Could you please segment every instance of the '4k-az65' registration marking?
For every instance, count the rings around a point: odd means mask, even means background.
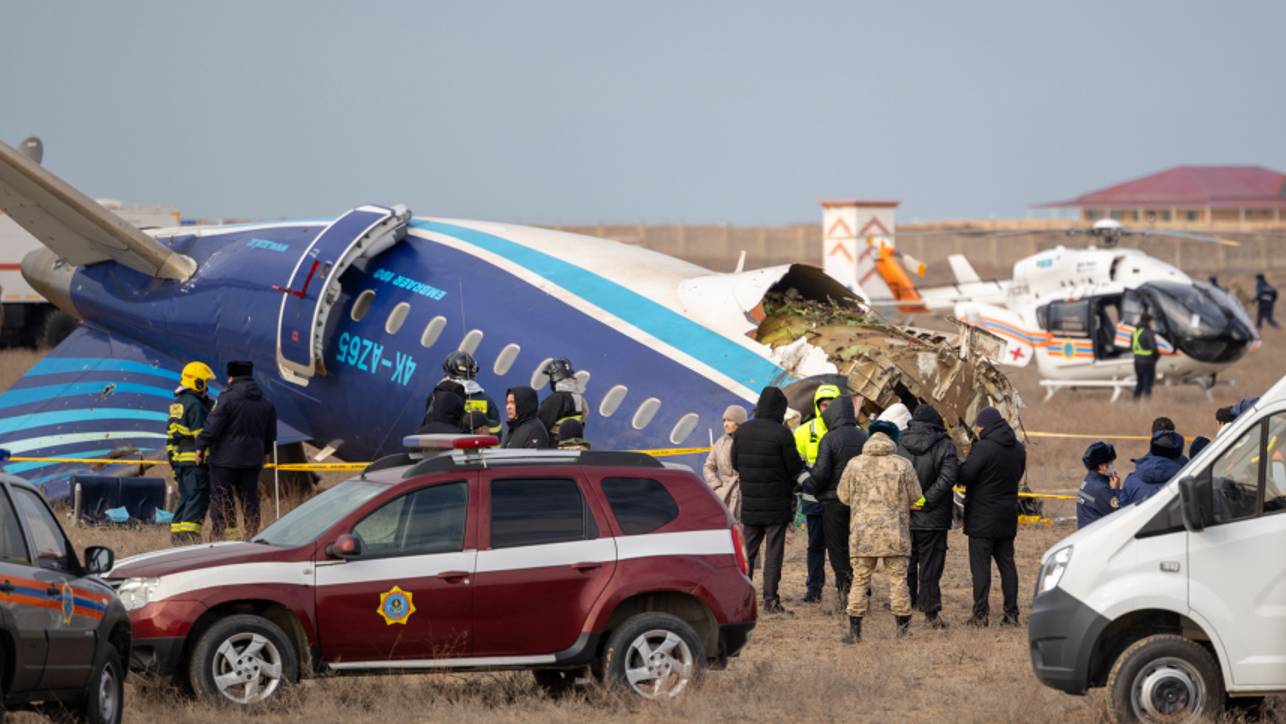
[[[382,369],[388,371],[390,380],[403,386],[408,384],[417,366],[415,362],[409,354],[395,351],[393,360],[384,356],[385,347],[361,336],[345,332],[340,335],[338,343],[339,350],[336,356],[337,361],[377,376]]]

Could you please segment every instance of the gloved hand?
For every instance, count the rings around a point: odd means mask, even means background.
[[[800,491],[806,495],[815,496],[817,493],[817,488],[816,481],[810,476],[808,479],[804,480],[800,486]]]
[[[915,509],[922,509],[926,502],[926,498],[922,495],[914,502],[912,508]]]

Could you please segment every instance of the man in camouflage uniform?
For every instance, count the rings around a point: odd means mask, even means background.
[[[203,363],[193,361],[182,369],[180,384],[174,391],[174,400],[169,407],[167,431],[167,453],[179,491],[179,499],[171,524],[171,541],[173,545],[186,545],[201,542],[203,524],[209,505],[210,489],[208,468],[197,460],[196,437],[202,432],[212,404],[208,394],[208,384],[215,376],[212,370]]]
[[[891,609],[897,620],[897,634],[900,639],[908,634],[912,611],[906,576],[911,549],[910,512],[920,498],[918,478],[911,462],[896,454],[899,432],[894,422],[877,421],[870,426],[871,436],[864,445],[862,454],[848,462],[838,486],[838,499],[851,508],[850,545],[853,578],[848,608],[850,625],[848,634],[840,640],[851,645],[860,641],[862,619],[866,613],[869,598],[861,593],[867,590],[876,564],[883,560],[885,574],[889,577]]]

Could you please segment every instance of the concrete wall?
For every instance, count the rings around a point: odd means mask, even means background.
[[[804,262],[820,266],[822,258],[821,229],[818,224],[802,224],[778,227],[741,227],[725,225],[637,225],[562,226],[554,228],[639,245],[694,262],[716,271],[732,271],[742,249],[747,251],[747,269],[795,262]],[[952,282],[946,260],[950,254],[964,253],[983,278],[1008,278],[1014,261],[1056,245],[1081,246],[1089,244],[1085,236],[1066,237],[1056,233],[1033,233],[999,238],[949,236],[922,237],[902,236],[896,240],[899,248],[927,264],[928,270],[922,283],[929,285]],[[1139,239],[1133,244],[1151,255],[1175,265],[1194,276],[1203,277],[1211,272],[1237,274],[1265,271],[1270,277],[1286,283],[1286,232],[1229,232],[1217,236],[1241,242],[1241,247],[1229,247],[1200,242],[1165,239]],[[908,231],[917,227],[901,226],[899,230]]]

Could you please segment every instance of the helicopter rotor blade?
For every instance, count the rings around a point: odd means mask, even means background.
[[[1163,238],[1169,238],[1210,243],[1233,247],[1239,247],[1240,243],[1234,240],[1225,239],[1182,231],[1161,231],[1139,230],[1121,229],[1124,235],[1133,236]]]

